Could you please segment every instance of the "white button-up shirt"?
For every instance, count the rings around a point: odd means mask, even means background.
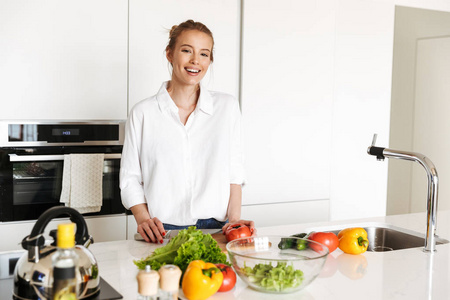
[[[184,126],[180,120],[177,107],[167,92],[165,81],[157,94],[138,103],[134,106],[127,121],[125,139],[121,160],[120,183],[122,202],[127,209],[138,204],[147,203],[151,217],[156,217],[164,223],[176,225],[194,225],[198,219],[214,218],[220,221],[226,220],[230,191],[230,184],[244,184],[243,156],[241,146],[241,117],[238,101],[230,95],[218,92],[208,91],[201,84],[199,100]]]

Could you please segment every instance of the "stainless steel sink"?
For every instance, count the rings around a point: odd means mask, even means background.
[[[333,227],[321,228],[311,228],[307,230],[307,232],[314,231],[326,231],[335,233],[337,235],[341,229],[353,227],[362,227],[367,231],[369,243],[368,251],[378,252],[391,251],[420,247],[424,247],[425,241],[425,235],[402,228],[393,226],[388,224],[378,223],[367,223],[363,224],[359,224],[341,225]],[[436,237],[436,245],[449,243],[448,240]]]

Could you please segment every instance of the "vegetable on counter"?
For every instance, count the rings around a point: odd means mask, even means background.
[[[249,227],[248,227],[244,224],[237,223],[231,225],[227,228],[225,233],[227,241],[229,242],[236,239],[242,238],[249,237],[252,235]]]
[[[195,226],[192,226],[187,229],[180,230],[177,236],[173,237],[168,244],[155,250],[151,255],[143,259],[134,261],[135,265],[140,269],[145,269],[145,265],[150,265],[153,270],[159,270],[160,267],[166,264],[173,264],[178,266],[184,272],[191,261],[198,260],[203,260],[212,263],[226,263],[227,259],[226,254],[222,252],[216,240],[214,240],[210,234],[203,234],[202,230],[197,230]]]
[[[307,248],[308,242],[305,240],[299,240],[295,238],[299,238],[308,239],[309,234],[305,233],[301,233],[299,234],[292,235],[289,237],[295,237],[293,238],[282,238],[278,245],[278,248],[282,250],[287,249],[305,250]]]
[[[367,250],[369,243],[367,236],[367,232],[362,228],[356,227],[354,228],[349,228],[341,230],[338,235],[339,243],[339,247],[344,253],[353,254],[359,254],[363,253]]]
[[[245,261],[244,263],[244,268],[240,270],[251,280],[251,281],[260,286],[268,291],[283,291],[289,289],[294,288],[298,286],[302,283],[303,279],[303,273],[301,270],[297,270],[291,265],[288,266],[286,262],[278,262],[276,267],[273,267],[272,264],[256,264],[253,268],[245,266]]]
[[[328,247],[330,253],[337,249],[340,243],[338,238],[335,233],[329,232],[314,232],[309,235],[308,239],[322,244]],[[313,243],[309,243],[309,247],[315,251],[321,251],[322,247],[320,245]]]
[[[217,264],[215,265],[219,268],[223,275],[223,281],[221,286],[218,291],[219,292],[226,292],[231,290],[235,286],[236,282],[237,279],[236,274],[233,269],[229,266],[224,264]]]
[[[208,298],[214,294],[218,291],[222,284],[223,279],[223,275],[218,267],[211,263],[206,263],[201,260],[193,260],[188,266],[182,280],[182,289],[185,296],[190,300],[203,300]]]

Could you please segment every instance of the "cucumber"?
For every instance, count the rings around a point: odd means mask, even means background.
[[[307,247],[307,242],[303,240],[299,240],[291,238],[282,238],[278,245],[278,248],[282,250],[287,249],[305,250]],[[290,236],[290,237],[299,238],[306,238],[310,235],[306,233],[298,233],[300,234],[295,234]]]

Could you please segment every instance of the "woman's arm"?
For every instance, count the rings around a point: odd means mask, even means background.
[[[156,218],[152,219],[149,213],[142,184],[142,174],[139,151],[142,145],[142,141],[140,137],[142,136],[142,117],[138,110],[133,109],[127,121],[125,129],[125,137],[121,160],[120,177],[120,181],[121,197],[124,207],[131,210],[138,226],[137,229],[146,242],[162,242],[162,236],[165,232],[162,223]]]
[[[230,184],[230,195],[227,213],[229,223],[234,223],[239,221],[241,216],[241,211],[242,193],[242,189],[241,185],[235,184]]]
[[[157,217],[151,218],[149,214],[147,204],[138,204],[130,208],[135,218],[136,222],[138,226],[137,229],[140,234],[146,242],[163,243],[163,236],[165,235],[165,231],[162,223]]]
[[[256,235],[256,230],[253,221],[247,220],[241,220],[241,211],[242,193],[242,189],[241,185],[237,184],[230,184],[230,196],[227,213],[229,223],[225,224],[222,229],[224,234],[229,226],[235,223],[241,223],[246,225],[251,229],[252,235]]]

